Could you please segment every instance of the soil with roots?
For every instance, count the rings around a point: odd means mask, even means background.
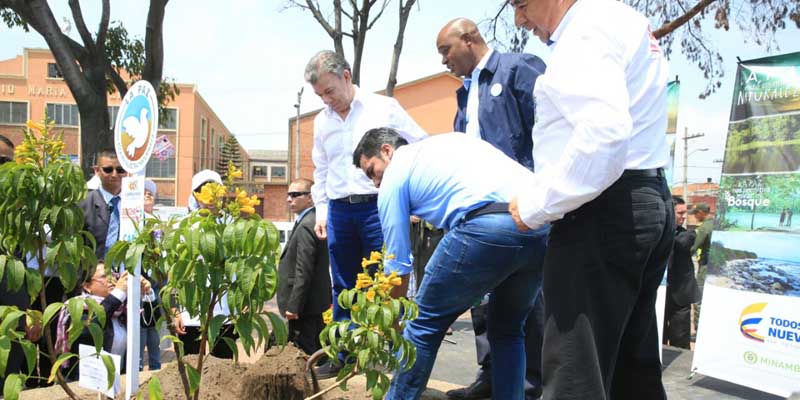
[[[300,350],[288,344],[284,349],[273,348],[252,363],[240,362],[237,366],[232,360],[220,359],[210,356],[204,361],[199,399],[211,400],[234,399],[261,400],[301,400],[314,394],[310,376],[305,370],[307,356]],[[163,400],[186,400],[177,365],[174,361],[155,374],[161,382]],[[364,399],[371,398],[362,385],[348,385],[348,391],[342,392],[337,388],[320,398],[326,400],[351,399]],[[149,380],[140,384],[140,392],[144,394],[143,398],[147,398]],[[196,366],[197,356],[187,356],[185,361]],[[323,389],[333,383],[333,379],[320,382]]]

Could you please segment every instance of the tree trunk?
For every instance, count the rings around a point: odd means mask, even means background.
[[[92,167],[96,164],[95,156],[98,151],[113,148],[113,128],[111,128],[106,97],[103,96],[96,99],[95,104],[82,106],[79,102],[81,139],[81,167],[87,180],[94,175]]]
[[[399,23],[398,32],[394,46],[393,53],[390,66],[390,70],[386,88],[386,96],[393,97],[393,92],[397,82],[397,76],[399,65],[399,61],[403,46],[404,38],[404,34],[411,9],[416,0],[407,0],[405,6],[401,1],[399,4]]]

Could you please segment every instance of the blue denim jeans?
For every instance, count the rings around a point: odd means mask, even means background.
[[[377,201],[353,204],[338,200],[330,200],[327,223],[328,237],[328,246],[330,258],[332,281],[332,298],[333,310],[332,317],[335,322],[350,318],[349,310],[341,309],[338,303],[338,296],[343,290],[352,289],[355,285],[357,274],[362,272],[361,260],[369,257],[371,251],[380,251],[383,244],[383,237],[377,207]]]
[[[160,354],[160,335],[157,326],[152,327],[141,327],[140,340],[140,354],[139,371],[143,370],[144,364],[144,352],[146,346],[148,350],[148,366],[150,371],[159,370],[161,367]]]
[[[492,368],[492,394],[495,399],[524,400],[525,363],[524,324],[541,287],[542,267],[549,226],[525,232],[518,231],[509,213],[485,215],[463,222],[445,235],[427,265],[416,300],[419,308],[419,317],[407,325],[403,335],[417,347],[417,360],[410,371],[396,373],[386,399],[418,399],[426,387],[438,350],[447,328],[464,312],[486,293],[490,293],[489,306],[488,336],[491,348],[491,362],[498,368]]]

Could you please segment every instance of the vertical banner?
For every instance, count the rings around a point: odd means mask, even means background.
[[[155,147],[158,122],[158,103],[155,89],[149,82],[142,80],[132,85],[122,100],[114,126],[114,140],[117,157],[122,167],[132,175],[122,180],[122,190],[120,206],[120,239],[130,241],[134,239],[143,222],[144,186],[145,169]],[[136,317],[127,317],[126,378],[125,399],[132,398],[139,386],[140,330],[140,319]],[[140,262],[134,269],[134,274],[129,277],[126,309],[128,316],[140,316],[140,289],[141,267]]]
[[[715,222],[693,366],[698,372],[785,397],[800,389],[800,229],[792,216],[800,207],[800,52],[783,55],[742,62],[738,65]]]
[[[667,88],[667,115],[668,121],[666,133],[668,142],[670,146],[670,162],[665,170],[665,174],[668,185],[672,185],[674,181],[674,168],[675,150],[677,126],[678,111],[680,87],[680,82],[676,76],[676,80],[668,83]]]

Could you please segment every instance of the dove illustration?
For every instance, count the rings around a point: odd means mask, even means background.
[[[145,143],[148,136],[149,126],[147,118],[147,109],[142,108],[139,119],[133,116],[130,116],[124,119],[122,124],[127,134],[133,138],[133,142],[127,146],[126,151],[129,157],[133,157],[136,149],[140,147]]]

